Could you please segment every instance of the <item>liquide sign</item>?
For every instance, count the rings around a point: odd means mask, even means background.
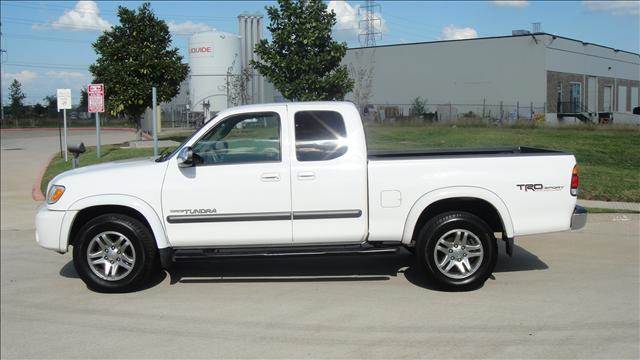
[[[203,46],[198,46],[190,47],[189,49],[189,53],[190,57],[212,57],[213,55],[213,47],[209,45],[201,45]]]
[[[88,100],[88,113],[99,113],[104,112],[104,84],[89,84],[87,88]]]

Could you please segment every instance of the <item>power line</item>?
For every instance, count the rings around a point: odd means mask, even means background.
[[[71,65],[59,64],[37,63],[30,63],[12,62],[8,62],[3,64],[3,66],[29,67],[32,68],[56,69],[63,70],[87,70],[90,65]]]
[[[93,30],[100,31],[104,30],[104,28],[96,26],[72,25],[70,24],[58,24],[54,25],[49,23],[41,24],[33,23],[33,20],[29,19],[9,17],[4,17],[4,21],[11,23],[19,24],[24,25],[31,25],[33,29],[39,27],[43,29],[48,28],[65,28],[85,30]]]
[[[96,40],[88,40],[76,39],[56,37],[43,36],[31,35],[21,34],[7,33],[3,34],[6,38],[15,39],[26,39],[35,40],[58,41],[67,42],[84,43],[91,44]]]
[[[99,14],[103,14],[105,13],[117,15],[118,12],[114,10],[93,11],[88,9],[77,9],[58,5],[48,4],[33,5],[21,3],[19,4],[3,3],[3,6],[8,6],[29,9],[42,10],[52,12],[59,12],[60,10],[71,11],[75,11],[80,13]],[[167,15],[155,12],[157,16],[182,18],[189,19],[208,19],[220,21],[237,21],[236,17],[220,17],[201,15],[190,15],[176,14],[172,13]]]

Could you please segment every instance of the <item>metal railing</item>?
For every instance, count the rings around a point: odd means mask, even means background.
[[[589,112],[588,110],[581,101],[566,101],[564,102],[558,102],[557,105],[558,113],[571,114],[585,113]]]

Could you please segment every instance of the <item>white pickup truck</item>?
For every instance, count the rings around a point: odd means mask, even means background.
[[[562,152],[529,148],[463,149],[405,152],[368,152],[362,121],[356,108],[349,102],[311,102],[241,106],[221,112],[172,152],[153,159],[117,162],[79,168],[59,175],[48,184],[47,199],[36,215],[36,240],[41,246],[64,254],[72,244],[75,269],[90,288],[100,291],[129,291],[146,283],[155,273],[177,261],[254,256],[292,256],[338,254],[381,254],[407,247],[436,283],[449,290],[472,289],[481,286],[493,271],[497,257],[496,235],[506,241],[506,252],[511,254],[514,236],[578,229],[586,224],[586,211],[576,205],[578,178],[575,156]]]

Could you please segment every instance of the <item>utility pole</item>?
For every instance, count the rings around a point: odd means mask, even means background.
[[[0,121],[4,122],[4,99],[2,96],[2,81],[0,76]],[[1,27],[2,25],[0,21],[0,63],[3,63],[4,54],[8,53],[7,52],[6,49],[2,49],[2,32]]]
[[[370,47],[376,45],[376,39],[381,37],[382,21],[380,17],[381,10],[381,6],[377,4],[372,0],[367,0],[364,5],[358,8],[358,15],[361,20],[359,22],[359,36],[358,36],[361,47]]]

